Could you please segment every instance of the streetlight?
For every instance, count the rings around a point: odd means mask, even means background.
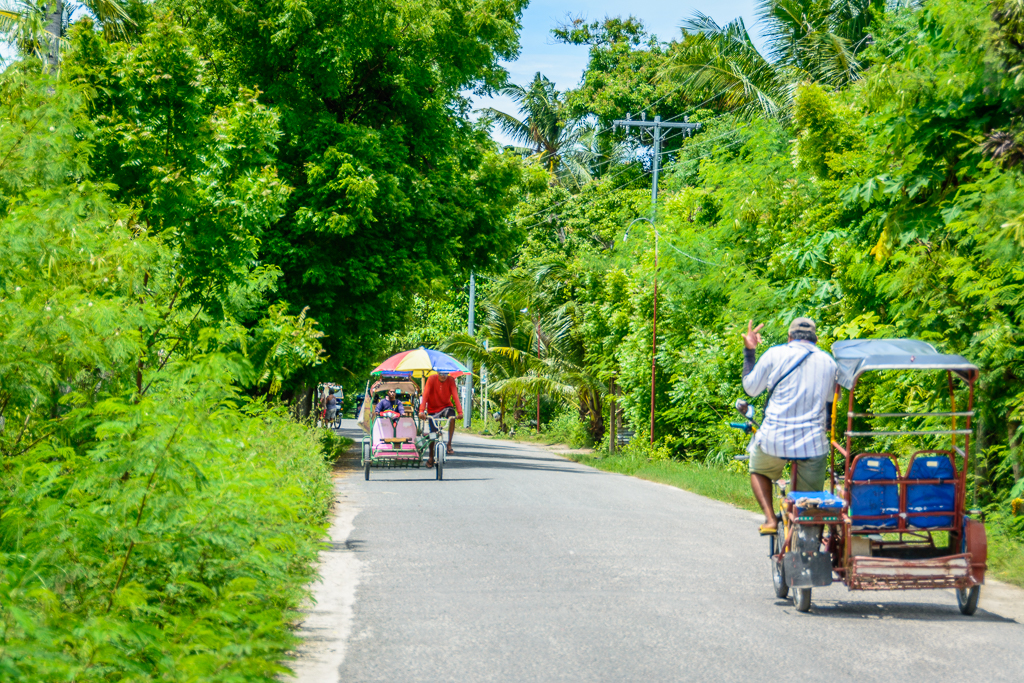
[[[656,367],[657,327],[657,320],[658,282],[657,278],[658,270],[658,232],[654,222],[651,218],[639,217],[630,222],[623,237],[623,242],[627,241],[630,228],[639,221],[646,221],[651,225],[655,236],[655,257],[654,268],[655,266],[653,295],[652,342],[651,389],[650,428],[650,441],[653,447],[655,439],[655,389]]]

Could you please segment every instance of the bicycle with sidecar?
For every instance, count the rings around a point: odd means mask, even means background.
[[[437,447],[440,431],[434,418],[419,420],[413,406],[418,390],[414,382],[403,378],[386,378],[367,387],[359,421],[366,434],[361,441],[361,461],[365,480],[370,480],[370,469],[411,469],[426,468],[431,456],[431,451],[435,451],[434,460],[435,480],[442,480],[446,448]],[[401,415],[396,411],[384,411],[378,414],[375,409],[377,402],[391,390],[395,390],[404,407]],[[429,429],[432,423],[436,429]]]
[[[829,491],[805,492],[788,490],[789,481],[776,482],[780,510],[778,532],[768,539],[776,597],[787,598],[792,590],[795,609],[804,612],[810,610],[812,589],[841,581],[850,590],[955,589],[959,611],[968,616],[976,611],[986,570],[987,544],[984,525],[967,506],[967,474],[970,463],[970,441],[977,367],[961,356],[941,354],[927,342],[904,339],[838,341],[831,350],[839,368],[833,404],[829,461]],[[948,391],[947,410],[914,410],[877,412],[858,406],[856,398],[864,374],[926,372],[945,374],[944,391]],[[757,427],[752,408],[740,401],[736,404],[746,422],[730,424],[752,433]],[[845,390],[847,397],[847,418],[841,444],[836,437],[837,412]],[[863,447],[886,438],[890,452]],[[965,409],[957,410],[957,391],[967,396]],[[797,462],[791,461],[791,481],[796,481]],[[909,391],[913,408],[915,392]]]

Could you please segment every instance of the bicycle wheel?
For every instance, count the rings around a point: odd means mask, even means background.
[[[773,586],[777,597],[781,599],[787,599],[789,592],[789,587],[786,581],[782,552],[785,539],[785,535],[784,526],[779,515],[778,519],[778,527],[775,539],[775,547],[776,555],[771,558],[772,562],[772,572]]]
[[[980,586],[974,586],[970,588],[956,589],[957,602],[960,611],[963,615],[970,616],[976,612],[980,596]]]
[[[808,587],[806,588],[795,588],[794,591],[793,601],[795,607],[798,612],[809,612],[811,605],[812,588]]]

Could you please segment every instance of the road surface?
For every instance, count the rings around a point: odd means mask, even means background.
[[[455,451],[439,483],[431,470],[373,471],[369,482],[354,468],[337,479],[338,511],[331,547],[324,555],[316,605],[301,628],[307,640],[294,667],[300,683],[442,681],[761,681],[765,680],[890,681],[1024,681],[1024,625],[986,609],[986,592],[974,617],[960,615],[952,591],[850,592],[840,585],[815,590],[812,611],[804,615],[773,595],[765,541],[756,534],[758,516],[678,489],[588,468],[524,444],[457,435]],[[342,432],[357,437],[354,421],[346,421]]]

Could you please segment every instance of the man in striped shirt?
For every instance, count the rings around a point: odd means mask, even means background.
[[[831,356],[817,347],[816,325],[812,319],[800,317],[793,320],[789,328],[788,343],[770,348],[757,360],[755,351],[762,340],[760,334],[763,324],[753,327],[751,320],[748,324],[748,332],[743,334],[744,346],[743,387],[748,395],[756,396],[768,389],[769,399],[761,426],[748,446],[751,485],[755,496],[765,515],[765,522],[760,529],[762,534],[774,534],[777,524],[772,499],[772,481],[781,477],[786,460],[798,461],[796,482],[792,491],[822,491],[826,472],[826,458],[829,448],[827,425],[836,386],[837,365]]]

